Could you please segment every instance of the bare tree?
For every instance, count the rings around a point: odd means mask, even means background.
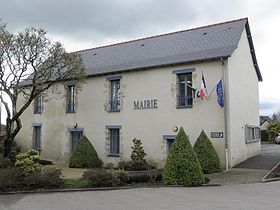
[[[28,28],[18,33],[14,34],[8,31],[5,24],[0,23],[0,90],[7,96],[8,100],[1,95],[0,99],[4,106],[7,113],[6,124],[6,137],[4,140],[4,156],[8,157],[11,150],[13,140],[20,130],[22,126],[20,117],[36,97],[56,86],[58,82],[72,80],[79,84],[85,78],[85,68],[81,58],[78,54],[72,53],[67,53],[59,42],[52,42],[47,36],[46,31],[42,29]],[[19,96],[23,96],[25,100],[23,104],[19,104],[18,101]]]
[[[280,110],[278,110],[278,111],[273,113],[272,118],[273,122],[274,121],[280,122]]]

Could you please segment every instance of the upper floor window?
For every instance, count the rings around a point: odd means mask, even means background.
[[[192,73],[186,73],[184,74],[179,74],[177,75],[178,79],[178,87],[177,104],[178,108],[183,108],[192,107],[193,103],[193,99],[192,80]]]
[[[66,111],[72,113],[70,112],[75,112],[75,85],[68,85],[67,88],[66,107],[67,105]]]
[[[35,97],[34,100],[34,114],[38,114],[42,113],[42,97],[43,96],[39,95]]]
[[[246,125],[245,128],[245,142],[248,143],[258,141],[260,140],[260,128],[257,126],[252,126]]]
[[[106,79],[110,81],[110,112],[119,112],[120,110],[120,82],[121,76],[115,76],[113,77],[109,77]]]

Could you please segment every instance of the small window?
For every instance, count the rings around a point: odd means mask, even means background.
[[[72,113],[75,112],[75,85],[68,85],[67,88],[67,98],[66,96],[67,104],[67,111],[68,113]]]
[[[260,140],[260,128],[256,126],[251,126],[247,125],[246,127],[245,125],[245,142],[248,143],[255,142]]]
[[[70,152],[73,153],[73,152],[76,147],[80,142],[82,138],[83,134],[83,131],[70,131],[70,142],[71,140],[70,144],[71,142],[70,149],[71,147],[70,151],[71,150]]]
[[[37,150],[41,150],[41,126],[33,126],[33,149]]]
[[[110,111],[113,112],[119,112],[120,110],[120,81],[119,79],[117,80],[113,80],[109,81],[111,82],[111,89],[110,93],[111,91],[110,98]]]
[[[165,140],[166,144],[166,149],[167,155],[171,150],[176,137],[176,135],[163,135],[163,139]]]
[[[35,97],[34,100],[34,114],[38,114],[42,113],[42,97],[43,96],[39,95]]]
[[[191,108],[193,104],[193,99],[192,80],[192,73],[190,72],[191,73],[179,74],[177,75],[178,79],[178,88],[177,103],[177,107],[180,108]]]
[[[109,150],[110,155],[115,156],[119,156],[120,148],[120,130],[118,129],[109,129],[110,146],[110,152]]]
[[[175,139],[167,139],[167,152],[169,153],[171,150]]]

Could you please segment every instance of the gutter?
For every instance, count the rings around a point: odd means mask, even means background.
[[[226,81],[227,75],[226,73],[224,60],[222,57],[220,58],[222,65],[222,76],[223,86],[224,104],[224,115],[225,133],[224,137],[225,139],[225,169],[227,172],[229,168],[228,147],[228,127],[227,118],[228,120],[227,113],[227,109],[228,111],[226,100],[226,91],[225,91],[227,86],[226,85]]]

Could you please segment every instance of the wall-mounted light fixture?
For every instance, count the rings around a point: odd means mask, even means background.
[[[177,132],[178,131],[178,127],[176,126],[174,126],[173,129],[174,132]]]

